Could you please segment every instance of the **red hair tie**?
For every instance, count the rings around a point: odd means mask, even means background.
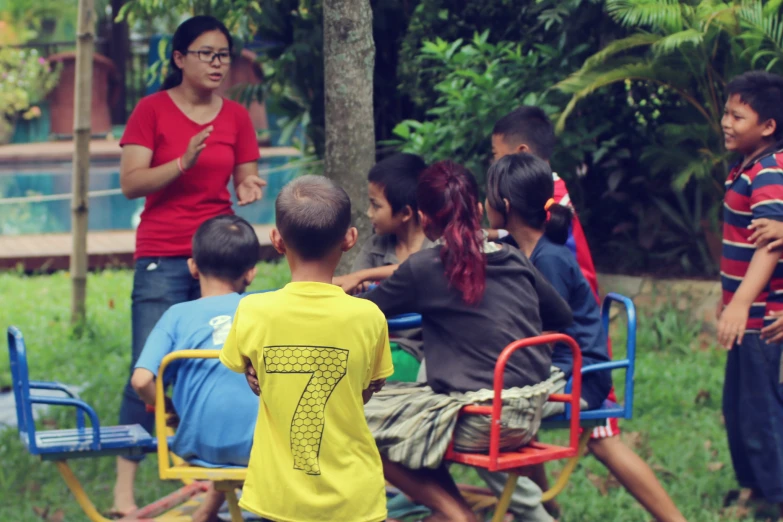
[[[547,215],[546,217],[547,221],[550,219],[551,215],[549,210],[552,205],[555,204],[555,200],[553,198],[549,198],[545,204],[544,207],[545,212],[546,211]]]

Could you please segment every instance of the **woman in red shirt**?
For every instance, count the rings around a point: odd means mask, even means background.
[[[223,98],[215,92],[228,74],[232,55],[232,39],[226,27],[214,17],[196,16],[182,23],[173,35],[170,71],[161,91],[142,99],[132,113],[121,141],[120,183],[124,195],[130,199],[147,197],[136,236],[135,269],[132,297],[132,370],[148,336],[161,316],[171,305],[201,297],[198,282],[191,275],[187,265],[193,235],[200,224],[214,216],[233,213],[228,185],[232,179],[239,204],[244,205],[260,200],[265,182],[258,177],[259,149],[255,131],[247,110],[238,103]],[[114,512],[124,514],[136,509],[133,493],[133,483],[139,460],[117,459],[118,476],[114,491]],[[152,434],[154,419],[128,382],[125,387],[120,413],[120,424],[140,424]]]

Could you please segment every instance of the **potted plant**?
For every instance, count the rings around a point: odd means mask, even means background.
[[[35,49],[20,49],[5,47],[0,49],[0,112],[0,144],[10,142],[16,131],[20,135],[15,141],[45,141],[48,137],[48,113],[45,98],[58,81],[60,70],[58,66],[52,67]]]

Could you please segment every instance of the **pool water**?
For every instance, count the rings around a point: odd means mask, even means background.
[[[0,199],[13,198],[27,198],[20,201],[0,201],[0,235],[11,235],[53,233],[67,233],[71,231],[71,203],[69,195],[71,191],[72,163],[56,163],[47,165],[0,167]],[[298,174],[299,169],[295,166],[286,169],[287,164],[298,160],[294,157],[279,157],[259,160],[260,175],[269,182],[261,200],[245,207],[234,206],[235,212],[254,224],[270,224],[274,222],[274,200],[284,185]],[[145,199],[128,200],[120,193],[108,195],[97,195],[89,198],[88,231],[124,230],[135,229]],[[119,163],[95,162],[90,169],[89,192],[119,190]],[[40,201],[30,200],[31,196],[47,196],[62,195],[62,199]],[[236,203],[232,184],[228,183],[232,199]],[[268,173],[263,171],[275,169]]]

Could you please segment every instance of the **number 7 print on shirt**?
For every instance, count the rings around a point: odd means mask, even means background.
[[[269,374],[312,374],[297,404],[291,423],[290,441],[294,462],[294,469],[301,470],[310,475],[320,475],[319,455],[325,420],[325,406],[335,387],[347,372],[348,350],[330,347],[292,346],[264,347],[264,360],[265,372]]]

